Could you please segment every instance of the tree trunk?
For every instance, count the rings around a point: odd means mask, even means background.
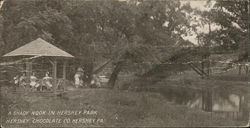
[[[112,73],[108,82],[108,86],[112,88],[116,87],[115,86],[115,83],[117,79],[118,75],[120,72],[121,71],[123,62],[121,61],[122,62],[118,62],[115,67]]]
[[[208,112],[212,112],[212,102],[213,104],[212,99],[212,90],[210,89],[204,89],[202,95],[202,108],[203,110]]]
[[[205,68],[204,58],[203,60],[202,58],[201,68],[202,72],[205,72],[204,68]],[[202,78],[203,80],[205,76],[203,75],[205,74],[202,74]]]
[[[249,70],[247,65],[246,64],[245,69],[246,75],[248,75],[249,71],[247,70]]]
[[[210,65],[210,57],[208,55],[207,60],[207,73],[209,77],[210,75],[211,72],[209,71],[211,70]]]

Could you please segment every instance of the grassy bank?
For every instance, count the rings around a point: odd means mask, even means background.
[[[8,111],[19,110],[88,110],[95,110],[99,114],[89,117],[105,119],[102,123],[86,124],[36,124],[8,125],[4,124],[4,126],[8,127],[16,127],[14,126],[25,127],[29,126],[33,127],[38,125],[43,127],[62,126],[68,126],[72,127],[83,126],[159,126],[157,127],[164,126],[235,126],[244,125],[247,123],[216,116],[211,114],[200,110],[190,109],[186,107],[172,104],[165,99],[162,95],[158,93],[142,92],[130,92],[114,90],[104,89],[81,89],[66,93],[62,95],[52,96],[54,95],[46,94],[29,93],[15,94],[7,93],[2,90],[1,95],[9,99],[6,102],[8,101],[12,103],[11,107],[7,107]],[[45,115],[40,118],[62,118],[62,116],[51,116]],[[80,118],[80,116],[65,116],[65,118],[76,118]],[[3,119],[5,120],[12,117],[7,115],[7,113],[4,113],[6,118]],[[32,115],[27,115],[26,118],[32,118]]]

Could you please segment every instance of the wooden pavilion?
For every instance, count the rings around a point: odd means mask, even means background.
[[[52,65],[52,74],[54,81],[53,80],[54,85],[56,84],[57,76],[57,67],[58,61],[59,59],[63,59],[63,72],[62,78],[65,79],[66,79],[66,69],[67,61],[69,58],[73,58],[74,56],[62,50],[55,46],[40,38],[37,39],[18,48],[4,55],[4,57],[36,57],[42,57],[47,58]],[[27,75],[28,77],[31,75],[32,71],[32,59],[27,59],[25,62]]]

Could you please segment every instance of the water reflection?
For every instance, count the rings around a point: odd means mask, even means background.
[[[240,96],[235,94],[229,94],[228,97],[224,98],[223,98],[219,96],[217,95],[219,94],[214,94],[216,96],[213,99],[213,103],[212,110],[215,111],[229,111],[229,112],[231,111],[238,112],[240,107]]]
[[[245,101],[246,94],[242,93],[240,93],[240,91],[230,89],[229,87],[227,88],[206,89],[201,90],[197,89],[190,89],[182,87],[165,87],[154,91],[156,91],[162,93],[169,101],[174,103],[177,104],[185,105],[191,108],[195,108],[203,110],[208,112],[219,113],[226,113],[229,118],[231,113],[233,118],[235,118],[235,114],[237,115],[237,119],[243,119],[244,117],[248,118],[249,112],[247,109],[247,104]]]

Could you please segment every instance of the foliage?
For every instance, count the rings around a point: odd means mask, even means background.
[[[239,49],[239,51],[244,53],[239,53],[242,54],[246,54],[247,49],[246,51],[247,46],[246,46],[248,39],[248,26],[249,22],[248,17],[248,1],[246,0],[240,0],[234,1],[228,0],[218,1],[220,0],[216,1],[211,10],[207,11],[198,11],[202,18],[204,22],[202,23],[207,24],[212,24],[212,25],[220,27],[219,29],[213,30],[209,33],[207,34],[203,33],[199,36],[203,39],[203,42],[210,42],[210,45],[214,45],[219,47],[219,50],[230,51],[235,51]],[[208,4],[211,4],[212,1],[208,1]]]
[[[100,58],[108,59],[112,58],[115,66],[118,62],[123,65],[118,71],[116,77],[121,70],[135,69],[144,63],[153,64],[158,63],[170,56],[183,45],[191,44],[181,36],[191,29],[190,22],[186,15],[191,11],[189,4],[181,5],[180,1],[150,1],[144,0],[114,1],[80,1],[52,0],[44,1],[40,0],[34,1],[24,0],[20,1],[14,0],[9,0],[4,3],[2,10],[2,15],[4,19],[2,35],[4,47],[4,53],[8,52],[28,42],[40,37],[69,52],[84,62],[88,62],[93,67],[94,61]]]
[[[2,37],[5,43],[5,53],[16,48],[39,37],[40,37],[57,45],[62,46],[68,45],[64,42],[69,42],[72,35],[72,31],[71,22],[69,18],[63,13],[58,10],[49,7],[45,7],[45,3],[38,1],[37,2],[31,1],[26,1],[18,2],[14,0],[11,0],[4,3],[2,14],[4,18],[4,26],[3,33]]]

